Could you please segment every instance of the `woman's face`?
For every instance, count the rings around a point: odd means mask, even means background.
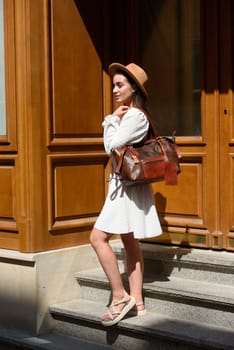
[[[130,105],[132,102],[133,98],[133,94],[135,91],[134,87],[130,84],[127,78],[123,75],[119,73],[116,73],[113,78],[113,94],[116,100],[116,102],[124,104],[130,106]]]

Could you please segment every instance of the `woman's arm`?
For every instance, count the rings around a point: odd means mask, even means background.
[[[118,116],[112,115],[107,116],[102,124],[104,128],[104,144],[106,152],[110,154],[112,148],[119,148],[129,144],[138,143],[146,136],[148,131],[149,123],[146,117],[143,112],[136,108],[130,108],[121,120]]]

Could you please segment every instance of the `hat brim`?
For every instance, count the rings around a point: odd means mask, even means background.
[[[109,74],[112,78],[114,76],[116,72],[120,70],[125,72],[137,85],[141,91],[143,95],[147,100],[148,98],[148,94],[145,88],[144,87],[132,73],[123,65],[119,63],[112,63],[109,67]]]

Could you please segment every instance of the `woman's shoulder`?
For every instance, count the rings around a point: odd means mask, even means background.
[[[139,121],[137,122],[145,123],[147,121],[148,123],[148,119],[144,111],[144,110],[141,109],[136,107],[131,107],[127,112],[125,115],[123,119],[131,119],[135,121],[135,122]]]
[[[148,127],[148,119],[144,112],[145,111],[143,111],[136,107],[131,107],[124,116],[122,120],[122,124],[131,126],[131,128],[135,127],[136,128],[141,128]]]
[[[131,107],[126,113],[125,115],[128,116],[137,116],[141,117],[145,116],[145,113],[143,109],[136,107]]]

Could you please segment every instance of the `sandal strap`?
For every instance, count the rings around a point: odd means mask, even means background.
[[[108,307],[106,315],[112,320],[114,320],[117,316],[121,314],[122,310],[123,309],[119,310],[116,307],[121,304],[127,304],[130,300],[131,298],[129,297],[125,297],[113,303]]]
[[[144,302],[142,301],[137,303],[134,305],[139,306],[144,305]]]
[[[108,308],[107,313],[108,317],[112,320],[114,320],[115,316],[117,316],[121,313],[117,310],[113,310],[115,309],[111,310]]]
[[[128,296],[127,298],[125,295],[125,297],[117,301],[112,303],[110,306],[110,307],[117,306],[121,304],[125,304],[129,302],[130,301],[130,297]]]

